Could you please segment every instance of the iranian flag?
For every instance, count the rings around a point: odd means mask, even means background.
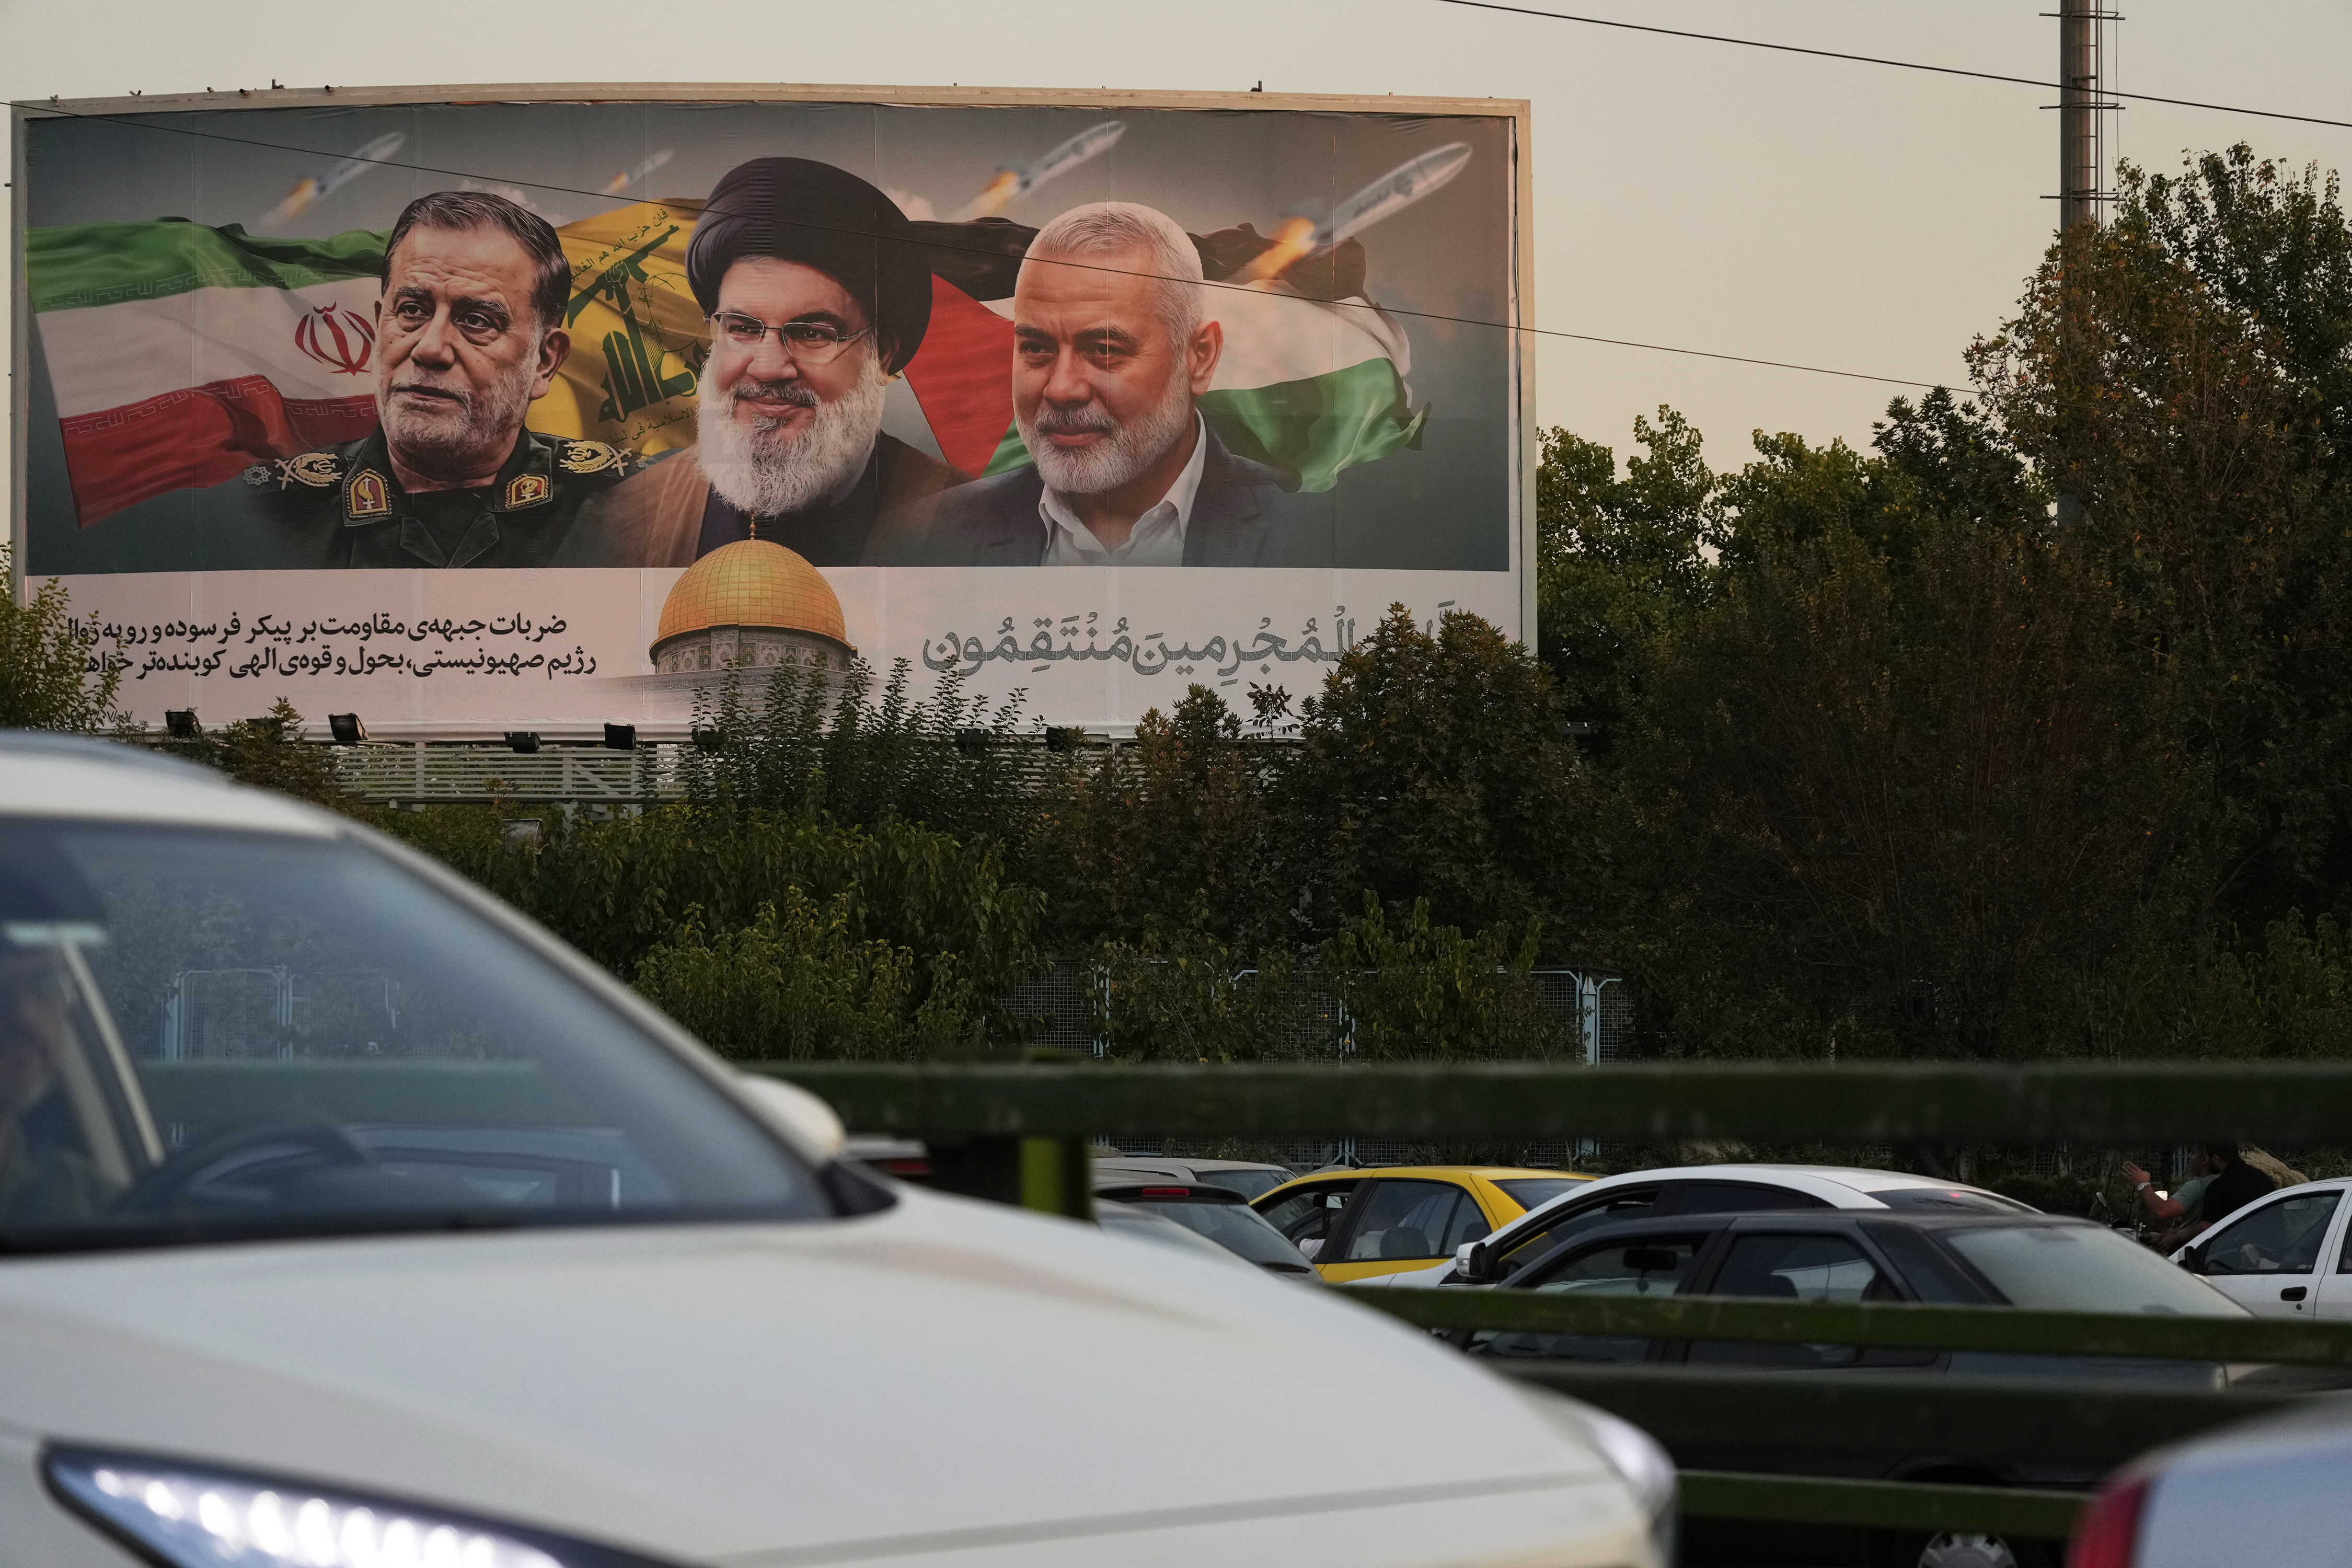
[[[169,219],[36,229],[27,236],[27,268],[40,343],[55,392],[78,518],[85,527],[157,494],[223,483],[253,463],[362,437],[374,426],[373,321],[384,233],[357,230],[318,240],[271,238]],[[1223,322],[1225,349],[1202,411],[1233,451],[1273,467],[1296,489],[1328,490],[1345,469],[1417,444],[1424,411],[1411,406],[1407,336],[1362,294],[1360,250],[1317,275],[1230,282],[1269,242],[1243,227],[1202,238],[1208,314]],[[576,276],[567,322],[573,346],[555,387],[530,410],[533,430],[604,440],[649,454],[691,444],[696,390],[709,344],[683,272],[698,201],[635,203],[558,230]],[[998,223],[917,225],[934,247],[933,315],[923,346],[906,372],[933,439],[950,464],[977,476],[1027,463],[1012,416],[1010,293],[1029,231]]]
[[[358,230],[320,240],[276,240],[174,219],[146,223],[101,223],[32,230],[26,245],[28,281],[41,346],[58,406],[72,492],[84,527],[159,493],[222,483],[263,457],[283,457],[365,435],[373,426],[373,316],[383,235]]]

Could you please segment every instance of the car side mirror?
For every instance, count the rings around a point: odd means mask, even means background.
[[[1323,1237],[1306,1237],[1298,1240],[1297,1245],[1301,1255],[1310,1262],[1318,1258],[1323,1244]]]
[[[1460,1283],[1488,1283],[1494,1279],[1494,1261],[1491,1247],[1484,1241],[1465,1242],[1457,1247],[1454,1258],[1454,1272]]]
[[[2192,1274],[2202,1275],[2207,1273],[2206,1247],[2199,1246],[2189,1248],[2181,1257],[2179,1266]]]

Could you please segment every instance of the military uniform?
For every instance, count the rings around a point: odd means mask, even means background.
[[[550,565],[583,504],[623,479],[635,460],[634,454],[604,443],[524,431],[492,481],[479,489],[408,494],[400,487],[381,428],[361,440],[255,464],[215,491],[237,496],[236,527],[216,528],[203,547],[213,570],[421,567],[529,568]]]

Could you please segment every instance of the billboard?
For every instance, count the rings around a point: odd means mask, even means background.
[[[1517,335],[1528,264],[1523,103],[907,89],[595,88],[229,93],[20,110],[16,562],[32,577],[59,576],[124,672],[123,700],[142,718],[185,707],[226,720],[288,696],[308,715],[356,710],[378,737],[594,733],[607,721],[677,733],[698,688],[729,664],[907,662],[1060,723],[1120,731],[1199,681],[1238,700],[1253,684],[1310,695],[1344,647],[1395,601],[1426,617],[1457,606],[1532,637],[1530,372]]]

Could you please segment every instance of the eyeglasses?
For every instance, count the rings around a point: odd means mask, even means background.
[[[705,318],[729,344],[755,353],[763,340],[772,333],[777,336],[786,353],[796,362],[824,365],[836,359],[852,343],[872,331],[870,328],[845,334],[830,325],[818,321],[793,321],[776,327],[735,311],[719,311]]]

